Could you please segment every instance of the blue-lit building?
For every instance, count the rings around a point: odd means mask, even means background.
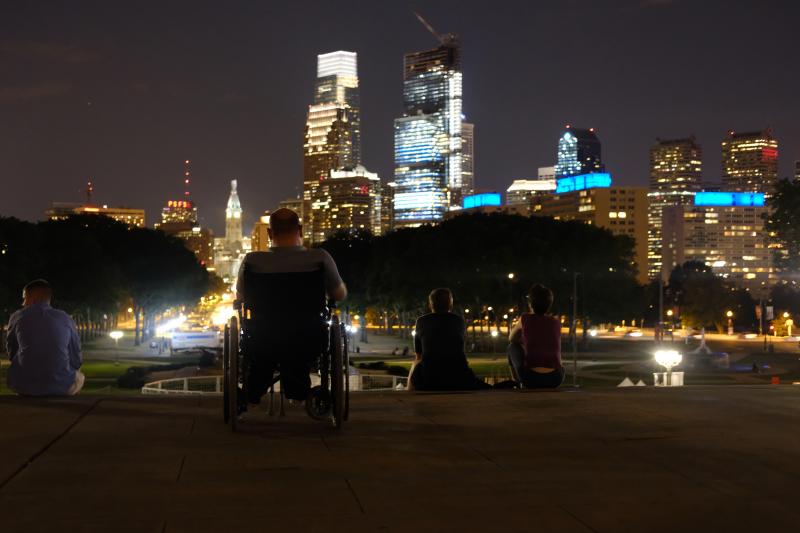
[[[606,229],[617,235],[623,235],[634,239],[634,266],[638,272],[637,279],[640,283],[647,283],[647,189],[642,187],[613,186],[611,174],[603,172],[564,176],[556,180],[556,192],[540,203],[541,209],[535,214],[563,220],[576,220]]]
[[[567,124],[566,129],[559,139],[555,172],[556,178],[570,176],[604,172],[604,166],[602,162],[601,143],[593,128],[585,129],[579,129]]]
[[[663,259],[665,272],[687,261],[700,261],[708,265],[714,273],[740,287],[748,289],[756,298],[766,296],[775,280],[775,274],[763,215],[767,212],[763,193],[736,192],[697,192],[691,205],[666,206],[663,211],[662,238]]]
[[[462,130],[462,77],[459,45],[456,37],[451,35],[444,38],[441,46],[431,50],[406,54],[404,58],[404,116],[394,121],[395,186],[394,191],[394,227],[406,227],[441,221],[451,205],[460,206],[465,184],[462,175],[463,151]]]

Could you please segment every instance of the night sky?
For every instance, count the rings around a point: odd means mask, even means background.
[[[0,215],[39,220],[51,201],[82,201],[86,178],[94,180],[96,202],[117,206],[145,207],[149,225],[156,221],[163,201],[180,196],[183,159],[193,160],[193,194],[203,222],[219,233],[224,227],[224,209],[230,179],[237,177],[247,225],[280,200],[297,194],[302,188],[302,144],[306,107],[312,100],[317,54],[341,49],[358,52],[361,91],[363,152],[366,166],[388,181],[392,173],[392,119],[402,114],[402,53],[435,47],[436,42],[412,15],[410,2],[135,1],[81,1],[49,2],[2,0],[0,14]],[[603,145],[604,162],[619,184],[647,184],[648,149],[656,137],[675,138],[695,133],[704,150],[704,177],[708,183],[720,181],[720,141],[727,130],[750,131],[772,125],[780,143],[780,175],[789,177],[794,160],[800,159],[800,34],[800,2],[771,0],[603,0],[436,2],[413,2],[439,32],[459,33],[462,43],[466,118],[476,124],[476,186],[504,191],[513,178],[535,177],[537,168],[554,164],[557,139],[565,123],[596,128]]]

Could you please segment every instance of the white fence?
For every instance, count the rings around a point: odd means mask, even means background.
[[[141,390],[141,394],[154,395],[221,395],[223,390],[223,375],[203,376],[166,379],[145,384]],[[380,391],[405,390],[407,385],[407,377],[385,375],[359,374],[350,374],[349,379],[350,391]],[[312,375],[312,385],[319,385],[319,376]],[[276,384],[276,390],[280,389],[279,384]]]

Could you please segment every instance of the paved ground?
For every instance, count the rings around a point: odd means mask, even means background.
[[[798,531],[800,510],[796,504],[800,471],[800,386],[673,388],[514,393],[510,391],[464,394],[363,393],[354,397],[351,423],[338,433],[308,419],[299,407],[278,421],[261,414],[239,434],[231,434],[219,420],[219,400],[129,397],[86,397],[69,400],[0,398],[0,532],[81,531],[182,532],[227,531],[560,531],[569,532]]]

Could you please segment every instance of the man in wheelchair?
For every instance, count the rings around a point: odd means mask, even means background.
[[[246,387],[248,404],[258,404],[273,383],[275,373],[279,371],[282,390],[287,398],[302,401],[308,398],[311,383],[309,374],[322,351],[327,349],[329,310],[326,299],[330,301],[343,300],[348,294],[333,258],[324,250],[316,248],[309,249],[302,246],[302,228],[297,213],[283,207],[272,214],[268,231],[271,243],[269,251],[248,253],[241,264],[237,280],[237,305],[243,308],[241,349],[249,363],[242,369]]]

